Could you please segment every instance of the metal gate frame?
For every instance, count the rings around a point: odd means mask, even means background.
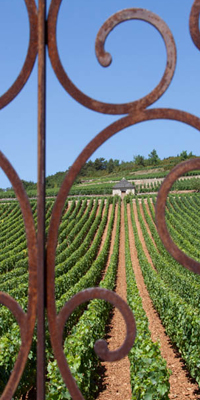
[[[138,8],[126,9],[116,13],[107,20],[100,29],[97,35],[95,45],[96,55],[101,65],[105,67],[110,65],[112,59],[110,54],[105,52],[104,47],[105,41],[109,33],[118,24],[131,19],[138,19],[148,22],[158,30],[164,41],[167,52],[167,61],[165,71],[159,84],[149,94],[138,100],[129,103],[117,104],[104,103],[88,97],[75,86],[69,78],[61,63],[57,49],[56,30],[58,13],[62,0],[51,0],[48,17],[46,17],[46,0],[39,0],[38,9],[34,0],[24,0],[29,18],[30,35],[28,51],[23,67],[17,79],[5,94],[0,97],[0,108],[5,107],[16,97],[26,83],[32,71],[37,56],[38,54],[38,174],[37,195],[38,227],[36,235],[30,204],[20,179],[12,166],[5,156],[0,151],[0,165],[12,184],[21,208],[24,220],[27,240],[29,263],[29,284],[27,313],[24,312],[17,302],[8,294],[0,292],[0,303],[8,307],[15,317],[20,327],[21,337],[21,345],[15,365],[1,398],[3,400],[11,399],[19,383],[30,350],[35,323],[37,319],[37,400],[45,400],[45,309],[47,309],[48,320],[52,347],[61,373],[73,399],[83,400],[83,396],[79,391],[68,367],[62,346],[62,335],[65,322],[73,310],[80,304],[93,298],[103,299],[118,307],[125,320],[127,328],[127,334],[124,343],[118,350],[110,352],[105,342],[101,340],[95,343],[95,350],[101,359],[111,361],[120,359],[128,353],[133,344],[137,332],[133,315],[126,303],[113,292],[98,288],[87,289],[77,294],[60,311],[56,316],[55,297],[55,277],[54,270],[57,239],[62,210],[67,196],[75,178],[87,160],[99,146],[116,133],[125,128],[146,120],[166,119],[183,122],[188,125],[200,130],[200,118],[180,110],[164,108],[147,108],[163,95],[172,80],[176,63],[176,48],[172,34],[168,27],[161,18],[149,11]],[[56,199],[52,214],[47,243],[45,243],[45,159],[46,109],[45,105],[46,95],[46,63],[45,54],[47,46],[52,67],[61,85],[78,102],[89,109],[102,113],[123,116],[100,132],[84,149],[77,158],[66,176]],[[200,169],[200,159],[193,159],[181,163],[172,170],[163,183],[158,195],[156,210],[156,216],[158,232],[167,250],[176,260],[192,271],[200,274],[200,264],[187,256],[174,244],[168,232],[165,220],[165,209],[168,192],[176,179],[186,172],[195,169]],[[195,0],[192,7],[190,17],[190,34],[195,45],[200,50],[199,16],[200,12],[200,0]]]

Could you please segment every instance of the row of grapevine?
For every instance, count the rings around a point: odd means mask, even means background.
[[[58,312],[70,298],[83,289],[99,285],[114,291],[118,262],[120,232],[121,201],[117,197],[105,199],[74,199],[66,201],[62,215],[56,252],[55,281],[56,307]],[[199,363],[200,323],[199,303],[200,299],[200,278],[178,264],[164,248],[156,230],[154,205],[148,196],[148,208],[143,198],[141,202],[142,214],[138,199],[134,200],[137,206],[137,213],[145,242],[156,270],[149,264],[138,235],[133,208],[133,199],[130,203],[131,218],[138,258],[149,293],[171,339],[179,349],[191,375],[200,383]],[[125,250],[127,293],[127,301],[136,318],[137,332],[136,342],[129,355],[130,363],[130,376],[133,400],[168,399],[169,389],[169,373],[160,354],[159,345],[151,341],[147,318],[143,310],[133,271],[129,242],[129,231],[127,213],[127,203],[132,196],[126,196],[124,202],[125,224],[121,229],[125,229]],[[94,352],[93,347],[96,340],[104,336],[105,328],[109,316],[110,306],[106,301],[94,300],[77,308],[70,317],[65,326],[63,339],[64,349],[71,370],[84,396],[89,400],[95,395],[98,385],[98,376],[97,369],[99,361]],[[1,234],[0,241],[1,252],[0,257],[0,291],[5,291],[17,299],[25,311],[27,306],[28,272],[28,260],[24,225],[19,206],[16,202],[1,204],[0,211]],[[200,221],[197,214],[200,203],[198,195],[180,197],[170,195],[167,204],[166,217],[169,230],[177,244],[192,256],[198,258],[198,243],[199,235],[196,229]],[[0,389],[3,389],[12,369],[20,344],[20,334],[18,325],[12,315],[5,307],[1,306],[0,325]],[[51,352],[50,339],[47,333],[47,399],[58,399],[70,398]],[[34,384],[36,363],[36,335],[33,342],[26,369],[15,397],[17,400]],[[118,218],[113,251],[108,268],[102,279],[108,257],[115,218]],[[48,200],[46,207],[46,234],[48,231],[54,200]],[[31,201],[35,224],[37,218],[36,201]],[[107,230],[104,244],[100,247],[106,226]]]
[[[151,334],[148,328],[148,320],[142,306],[142,302],[136,283],[131,258],[129,242],[128,222],[127,213],[127,205],[125,201],[125,247],[126,269],[127,295],[127,301],[134,314],[137,328],[137,336],[134,345],[129,354],[130,364],[130,375],[133,399],[143,399],[150,398],[163,399],[168,399],[169,389],[170,389],[169,382],[169,378],[170,374],[166,367],[166,362],[161,355],[159,345],[157,342],[152,342]]]
[[[85,208],[86,203],[85,199],[81,207],[80,201],[72,206],[67,225],[72,227],[67,232],[70,236],[70,232],[73,231],[75,219],[78,215],[82,221],[82,229],[79,224],[79,229],[85,239],[93,226],[92,235],[88,241],[88,245],[85,249],[85,255],[82,255],[79,264],[75,258],[75,266],[71,265],[67,274],[63,266],[61,274],[61,266],[57,264],[56,269],[56,277],[57,305],[58,309],[63,305],[65,301],[73,295],[77,291],[89,286],[95,285],[100,277],[103,263],[108,255],[108,249],[109,237],[106,241],[108,247],[104,247],[97,258],[96,257],[103,233],[107,222],[109,205],[112,201],[111,199],[105,204],[104,200],[101,201],[100,207],[97,215],[96,215],[98,203],[96,200],[92,219],[88,218],[87,211]],[[2,373],[2,379],[0,383],[1,388],[3,388],[12,368],[20,343],[19,329],[12,316],[5,307],[1,307],[1,327],[3,327],[0,344],[1,348],[0,363],[0,369]],[[27,299],[27,273],[22,275],[16,276],[12,269],[12,279],[8,279],[7,283],[2,280],[1,290],[10,289],[10,294],[19,300],[24,309],[26,309]],[[17,396],[27,390],[27,386],[33,384],[32,377],[34,376],[33,372],[35,368],[36,346],[36,338],[34,338],[33,344],[24,376],[20,384],[18,391]],[[80,316],[82,311],[80,308],[70,320],[70,330]],[[111,235],[114,215],[114,205],[113,210],[112,217],[110,221],[109,235]],[[85,212],[87,216],[85,219],[81,218],[81,209],[82,207],[82,218]],[[89,202],[90,211],[93,205],[93,201]],[[67,239],[65,236],[66,246],[68,246]],[[65,259],[66,266],[69,258]],[[65,218],[65,213],[63,213],[63,221]],[[81,267],[85,264],[85,270]],[[87,230],[83,229],[86,224]],[[62,250],[58,255],[62,255]],[[61,246],[62,242],[57,244]],[[101,264],[101,270],[99,267]]]
[[[2,389],[13,367],[14,360],[15,360],[20,343],[19,329],[11,313],[5,307],[1,306],[1,358],[0,365],[2,379],[0,385]],[[20,305],[26,310],[27,302],[27,292],[28,276],[27,272],[28,266],[28,258],[20,259],[11,265],[9,257],[7,260],[6,259],[8,252],[6,252],[6,245],[5,248],[4,254],[5,260],[1,262],[0,265],[2,273],[0,276],[1,290],[8,292],[19,301]],[[2,219],[4,226],[10,235],[7,235],[11,244],[15,239],[16,235],[21,241],[25,241],[25,233],[23,221],[19,207],[17,203],[12,203],[10,212],[7,214],[7,218]],[[49,208],[52,208],[52,202],[47,202],[47,210],[46,214],[47,218],[47,225],[51,212],[49,215]],[[34,219],[36,218],[36,201],[32,203]],[[18,227],[18,232],[11,228],[14,226]],[[30,369],[35,367],[35,360]],[[28,374],[25,374],[24,383],[26,380]],[[5,270],[5,261],[8,263]],[[15,248],[15,252],[17,255],[17,248]],[[12,212],[13,207],[16,213]],[[26,385],[24,385],[24,390],[26,390]],[[29,357],[32,358],[32,352]]]
[[[168,399],[169,385],[169,373],[166,367],[166,363],[161,357],[158,343],[153,343],[151,339],[146,316],[142,307],[141,300],[134,278],[133,270],[130,257],[126,208],[125,211],[126,249],[127,296],[128,302],[135,315],[138,329],[136,343],[129,355],[131,363],[131,377],[132,393],[133,399],[150,399],[156,393],[157,399]],[[105,301],[93,300],[87,309],[64,342],[64,349],[68,363],[80,389],[86,398],[92,398],[92,393],[97,390],[98,376],[96,370],[99,364],[99,361],[94,352],[93,347],[96,340],[103,337],[107,318],[110,307]],[[47,399],[58,399],[71,398],[66,389],[59,372],[56,361],[51,360],[48,365]],[[118,219],[114,249],[108,270],[100,286],[113,289],[115,278],[119,248],[119,236],[120,208],[118,208]],[[98,269],[99,261],[94,263],[93,276]],[[74,289],[71,295],[78,293]],[[112,216],[109,224],[111,229]],[[81,289],[79,282],[78,284],[78,290]],[[107,239],[110,240],[111,231]],[[110,284],[106,283],[107,279]]]
[[[186,270],[180,266],[178,271],[171,267],[170,263],[159,252],[151,242],[147,232],[138,206],[138,213],[146,244],[157,271],[153,270],[147,259],[138,236],[133,213],[132,214],[132,221],[137,241],[138,254],[140,259],[140,263],[147,287],[155,307],[158,311],[168,334],[173,342],[175,343],[184,359],[192,377],[194,377],[199,384],[200,382],[200,375],[199,368],[200,358],[199,354],[200,336],[199,328],[200,326],[200,315],[198,306],[199,302],[199,288],[198,277]],[[192,297],[196,292],[195,299]]]
[[[93,300],[90,303],[86,311],[72,330],[71,334],[65,339],[64,348],[68,363],[75,379],[83,395],[92,397],[92,393],[97,390],[97,377],[96,369],[99,364],[99,361],[93,350],[94,344],[96,340],[104,336],[105,326],[109,314],[110,304],[100,300]],[[56,361],[51,361],[48,365],[48,374],[49,382],[47,385],[47,399],[58,399],[70,398],[59,372]],[[114,289],[119,247],[120,215],[120,205],[119,203],[116,234],[114,247],[109,266],[105,275],[99,286],[112,290]],[[108,254],[108,248],[111,238],[114,215],[114,206],[108,230],[107,239],[101,252],[104,256],[98,255],[101,257],[101,261],[97,259],[93,267],[92,276],[103,266],[105,266]],[[77,292],[80,290],[80,285],[76,288]],[[74,290],[72,294],[76,294]]]

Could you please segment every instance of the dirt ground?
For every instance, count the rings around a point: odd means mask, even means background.
[[[136,280],[139,291],[142,298],[143,307],[148,317],[152,340],[160,342],[161,354],[166,360],[168,368],[172,371],[170,379],[170,399],[184,400],[189,399],[189,400],[200,399],[200,392],[197,384],[192,380],[187,372],[185,365],[177,350],[172,344],[164,329],[158,314],[154,309],[143,279],[142,273],[138,262],[130,216],[130,204],[128,206],[129,241],[130,240],[132,262]],[[103,389],[97,399],[100,400],[113,400],[117,399],[131,400],[129,368],[129,362],[127,358],[119,362],[113,363],[101,363],[105,372],[105,377],[103,381]],[[122,212],[120,243],[120,250],[119,266],[117,278],[116,291],[121,297],[126,298],[125,265],[125,252],[124,245],[125,241],[124,234],[123,205]],[[110,349],[117,348],[122,342],[125,332],[125,328],[118,312],[114,310],[113,318],[110,320],[108,339]],[[152,261],[145,245],[139,223],[138,218],[136,217],[136,221],[140,239],[146,254],[153,267]],[[136,205],[134,205],[134,212],[137,217]]]
[[[105,372],[103,383],[103,390],[96,399],[100,400],[113,400],[117,397],[118,399],[129,400],[131,399],[131,395],[130,376],[129,371],[130,365],[128,357],[125,358],[117,362],[108,363],[104,362],[101,364]],[[125,337],[126,330],[123,318],[119,311],[116,309],[114,309],[112,318],[110,324],[108,328],[107,340],[109,345],[109,349],[112,350],[116,349],[121,346]],[[120,240],[119,257],[117,278],[116,285],[116,293],[126,301],[126,288],[125,265],[125,234],[124,229],[121,229],[120,234]],[[124,206],[122,203],[121,214],[121,226],[124,227]]]
[[[200,399],[200,392],[197,384],[189,376],[184,363],[177,350],[172,344],[164,329],[158,314],[154,309],[143,279],[137,256],[130,216],[130,205],[128,205],[128,215],[129,237],[131,249],[131,257],[137,285],[142,299],[143,307],[147,315],[149,322],[149,327],[153,341],[159,341],[162,356],[166,359],[167,365],[172,372],[170,379],[170,399],[185,400],[196,400]],[[130,366],[128,356],[121,361],[110,363],[102,362],[102,368],[99,372],[102,376],[102,383],[100,391],[96,400],[116,400],[117,397],[120,400],[131,400],[131,391],[129,370]],[[121,346],[125,337],[126,330],[123,318],[117,309],[114,309],[109,323],[107,329],[107,334],[106,338],[108,342],[110,351]],[[124,211],[124,206],[122,203],[121,216],[121,221],[120,242],[118,270],[116,284],[116,293],[126,301],[125,253]],[[146,247],[137,216],[136,204],[133,202],[134,211],[136,218],[136,222],[140,239],[149,261],[154,269],[151,258]],[[19,400],[36,400],[36,394],[35,389],[33,389],[26,395]],[[109,256],[109,260],[112,252],[116,227],[116,217],[115,219]],[[106,231],[102,241],[101,248],[105,239]],[[108,212],[110,216],[111,208]]]

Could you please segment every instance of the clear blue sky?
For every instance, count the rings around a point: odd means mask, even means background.
[[[106,42],[106,50],[112,54],[113,61],[110,67],[106,68],[101,67],[95,57],[94,46],[96,35],[101,25],[114,13],[124,8],[138,7],[149,9],[164,19],[173,33],[177,48],[177,64],[174,78],[166,93],[151,107],[164,107],[177,108],[199,116],[200,70],[200,54],[190,38],[188,23],[192,0],[97,0],[63,0],[59,14],[57,35],[59,51],[62,63],[72,81],[84,92],[90,96],[101,101],[121,103],[138,99],[151,91],[159,82],[165,69],[166,55],[164,43],[159,33],[150,25],[141,21],[131,21],[121,24],[112,31]],[[74,101],[63,89],[55,76],[48,60],[47,65],[47,154],[46,169],[47,175],[66,170],[73,162],[85,145],[100,131],[121,116],[109,116],[90,111]],[[1,133],[1,149],[11,162],[22,179],[36,181],[37,177],[37,61],[28,83],[16,99],[1,111],[0,125]],[[132,160],[134,155],[140,154],[147,157],[154,147],[161,158],[179,154],[183,149],[200,156],[200,135],[196,130],[177,122],[167,121],[144,122],[120,132],[103,145],[92,157],[115,158],[126,161]],[[0,71],[0,93],[3,94],[13,82],[20,70],[27,51],[29,32],[28,19],[24,1],[0,0],[0,52],[1,56]],[[3,173],[0,173],[0,187],[7,188],[10,184]]]

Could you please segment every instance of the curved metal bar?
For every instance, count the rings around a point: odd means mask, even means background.
[[[191,10],[189,22],[190,32],[192,39],[196,47],[200,50],[200,34],[199,25],[200,7],[200,0],[195,0],[194,2]]]
[[[132,311],[130,309],[125,301],[120,298],[117,294],[109,290],[97,287],[83,290],[71,298],[65,305],[61,310],[57,317],[57,329],[59,337],[57,338],[62,346],[62,338],[63,334],[64,326],[67,320],[76,307],[90,300],[95,299],[100,299],[105,300],[109,302],[114,306],[118,308],[122,315],[125,321],[127,329],[126,339],[120,348],[114,351],[109,351],[107,344],[104,340],[100,340],[95,343],[95,350],[97,354],[102,360],[109,361],[115,361],[119,360],[127,355],[131,348],[134,342],[136,335],[136,326]]]
[[[24,332],[22,328],[24,328],[26,317],[26,316],[20,305],[17,303],[15,299],[14,299],[8,294],[0,291],[0,303],[5,306],[11,311],[18,323],[20,327],[21,333],[21,337],[23,337]]]
[[[91,98],[78,89],[69,78],[63,67],[59,56],[56,38],[56,29],[58,13],[60,6],[62,0],[52,0],[51,2],[48,19],[48,50],[52,66],[57,77],[63,87],[74,99],[88,108],[101,113],[110,114],[125,114],[133,112],[137,109],[146,107],[155,102],[166,90],[170,83],[174,73],[176,62],[176,49],[174,40],[171,32],[163,20],[155,14],[147,10],[134,8],[120,11],[108,19],[100,29],[96,39],[96,54],[99,61],[103,66],[108,66],[111,61],[111,56],[104,51],[104,43],[107,36],[115,26],[122,22],[132,19],[144,20],[154,26],[160,33],[164,40],[167,51],[167,60],[165,72],[160,82],[153,91],[146,96],[136,101],[122,104],[114,104],[101,102]]]
[[[186,112],[174,109],[160,109],[151,109],[139,112],[134,115],[130,115],[122,118],[108,126],[89,142],[88,144],[80,154],[71,167],[69,172],[66,175],[62,185],[58,193],[54,206],[50,223],[47,245],[47,262],[48,266],[47,270],[48,278],[49,297],[48,302],[51,302],[51,306],[53,308],[52,296],[54,292],[53,286],[54,276],[55,253],[57,241],[58,231],[62,210],[67,196],[75,178],[89,157],[104,143],[111,137],[123,129],[134,125],[141,122],[159,119],[167,119],[182,122],[195,128],[200,131],[200,118]]]
[[[63,207],[71,186],[78,173],[87,160],[98,147],[115,134],[125,128],[140,122],[159,119],[168,119],[183,122],[199,130],[200,130],[200,119],[193,115],[176,109],[151,109],[139,112],[134,115],[130,115],[122,118],[109,126],[102,131],[93,139],[91,141],[80,154],[70,169],[64,180],[56,199],[52,213],[47,244],[47,310],[50,335],[53,349],[56,349],[55,358],[64,357],[58,352],[62,350],[57,348],[57,338],[59,333],[57,330],[57,321],[55,301],[55,289],[54,285],[55,279],[55,273],[54,269],[55,263],[55,257],[59,224]],[[69,388],[70,383],[70,378],[67,384]],[[83,397],[77,397],[77,399],[83,399]]]
[[[167,52],[167,61],[165,71],[161,80],[159,84],[149,94],[138,100],[128,104],[124,104],[124,112],[129,113],[135,108],[146,108],[160,98],[167,89],[173,77],[175,69],[176,63],[176,48],[173,36],[169,28],[163,20],[155,14],[150,11],[144,9],[136,8],[132,8],[130,9],[125,9],[112,15],[103,25],[100,29],[97,35],[95,45],[95,49],[97,58],[100,64],[105,67],[109,66],[111,64],[112,60],[110,53],[105,52],[104,48],[106,39],[110,32],[119,24],[125,21],[132,20],[141,20],[147,22],[157,29],[161,35],[164,41]]]
[[[27,315],[23,312],[17,302],[9,296],[1,292],[0,300],[4,304],[12,311],[19,324],[21,332],[21,337],[22,341],[15,365],[8,382],[1,397],[1,400],[10,400],[15,392],[24,369],[31,345],[36,316],[37,294],[37,255],[36,236],[33,217],[29,201],[24,189],[21,181],[13,167],[1,151],[0,154],[0,165],[10,181],[15,192],[21,208],[24,221],[27,239],[28,254],[29,260],[29,277],[28,300],[28,304]]]
[[[156,223],[159,235],[164,245],[169,253],[180,263],[185,267],[190,270],[196,273],[200,274],[200,263],[187,256],[184,252],[181,251],[173,241],[170,236],[167,227],[165,219],[165,211],[167,196],[174,182],[181,176],[185,173],[192,170],[196,169],[200,169],[200,159],[191,159],[181,163],[176,166],[167,176],[163,182],[159,191],[157,199],[156,208]]]
[[[120,348],[114,351],[109,351],[106,342],[103,340],[98,340],[95,344],[95,350],[97,354],[102,360],[111,361],[119,360],[128,354],[134,342],[136,335],[136,327],[134,317],[132,312],[125,301],[120,298],[116,293],[102,288],[90,288],[78,293],[69,300],[62,309],[56,319],[53,336],[51,335],[52,344],[55,356],[57,360],[60,371],[73,399],[82,400],[84,399],[76,384],[75,380],[73,378],[66,360],[62,345],[62,339],[64,326],[66,321],[76,307],[83,303],[93,299],[101,299],[109,302],[119,309],[125,321],[127,329],[126,339]]]
[[[30,31],[29,45],[28,50],[24,64],[17,78],[10,88],[0,97],[0,109],[1,109],[10,103],[18,94],[20,92],[27,81],[31,73],[36,59],[37,51],[37,27],[38,23],[37,14],[37,8],[34,0],[24,0],[27,10],[29,19]]]
[[[56,29],[58,13],[62,0],[51,0],[48,20],[48,44],[49,56],[56,75],[61,84],[70,95],[80,103],[95,111],[107,114],[129,114],[110,125],[96,136],[84,149],[73,164],[62,185],[55,203],[50,224],[47,248],[47,308],[50,334],[53,348],[61,372],[72,396],[79,400],[83,400],[83,396],[78,389],[67,364],[62,347],[62,334],[65,322],[75,307],[85,301],[95,298],[99,298],[110,302],[119,308],[126,322],[127,328],[127,336],[123,345],[115,351],[110,353],[104,341],[97,341],[95,348],[98,355],[103,359],[111,361],[118,359],[124,356],[133,344],[136,330],[134,318],[126,303],[113,293],[100,288],[88,289],[78,294],[68,302],[57,317],[55,303],[55,255],[59,224],[64,203],[73,182],[83,165],[98,147],[115,134],[125,128],[144,121],[160,119],[169,119],[183,122],[200,130],[200,119],[186,112],[170,109],[157,109],[143,110],[155,102],[165,92],[171,81],[174,73],[176,62],[176,50],[173,37],[167,25],[157,16],[149,11],[142,9],[133,9],[123,10],[115,14],[106,21],[100,29],[96,39],[96,53],[100,63],[104,66],[108,66],[111,61],[111,56],[103,50],[106,38],[116,25],[127,20],[134,19],[144,20],[154,26],[162,36],[167,50],[167,64],[162,78],[158,85],[146,96],[136,101],[120,104],[111,104],[98,101],[89,97],[79,90],[69,78],[62,65],[59,57],[56,39]],[[1,398],[5,400],[11,399],[20,379],[27,359],[31,344],[36,315],[37,293],[37,248],[35,228],[30,205],[21,182],[14,169],[4,155],[0,151],[0,165],[10,180],[20,204],[24,220],[27,238],[29,261],[29,293],[27,314],[26,315],[16,301],[4,293],[0,292],[0,302],[10,309],[20,326],[22,342],[15,365]],[[0,98],[0,108],[4,107],[15,98],[30,76],[36,58],[38,46],[37,40],[38,22],[37,8],[34,0],[24,0],[28,13],[30,29],[29,47],[24,64],[20,73],[13,85]],[[164,182],[158,196],[157,218],[162,240],[166,240],[169,252],[184,265],[195,272],[200,273],[199,264],[188,257],[178,249],[167,235],[164,213],[165,203],[161,204],[166,197],[173,182],[184,172],[195,168],[191,163],[185,163],[175,169]],[[200,49],[200,39],[198,23],[200,8],[200,0],[195,0],[190,14],[190,32],[195,45]],[[43,24],[43,37],[45,37],[45,24]],[[40,63],[40,67],[44,71],[45,67]]]
[[[47,307],[50,332],[55,322],[56,314],[55,301],[54,274],[55,256],[60,220],[65,201],[74,180],[87,160],[93,153],[96,150],[108,139],[123,129],[141,122],[159,119],[168,119],[183,122],[199,130],[200,130],[200,119],[197,117],[189,113],[174,109],[151,109],[139,112],[134,115],[130,115],[122,118],[109,126],[102,131],[94,138],[93,138],[80,154],[73,164],[68,174],[67,173],[57,196],[52,213],[49,229],[47,244]]]

